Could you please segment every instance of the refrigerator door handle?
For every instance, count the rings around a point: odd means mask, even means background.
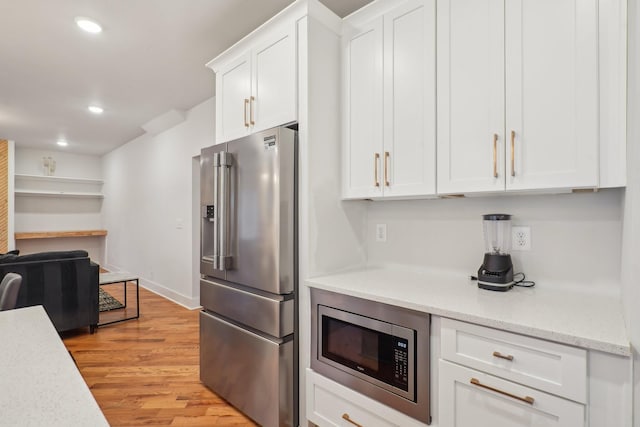
[[[220,164],[220,158],[219,153],[213,153],[213,166],[214,170],[213,177],[213,193],[214,211],[213,244],[213,257],[212,262],[214,271],[219,269],[219,255],[220,251],[219,246],[219,235],[220,219],[219,186]]]
[[[229,239],[230,227],[229,219],[230,215],[230,174],[233,163],[233,157],[231,153],[223,151],[219,153],[220,175],[220,202],[219,217],[220,221],[219,230],[219,239],[220,253],[218,267],[221,271],[230,269],[232,264],[232,258],[230,252],[230,243]]]

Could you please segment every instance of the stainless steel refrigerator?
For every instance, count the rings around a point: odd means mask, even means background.
[[[245,414],[263,426],[298,426],[297,334],[297,131],[288,128],[279,127],[204,149],[201,153],[201,269],[200,296],[203,309],[200,314],[200,378],[203,383]]]

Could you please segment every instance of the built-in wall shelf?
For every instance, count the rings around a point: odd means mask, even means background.
[[[57,198],[61,197],[68,198],[100,199],[104,198],[102,191],[103,180],[99,179],[71,177],[47,176],[23,174],[15,174],[15,195],[19,197],[40,197]]]
[[[102,185],[104,180],[96,179],[68,177],[49,176],[37,175],[19,174],[15,174],[16,181],[25,180],[45,182],[56,183],[73,183],[95,185]]]
[[[94,192],[83,192],[61,191],[51,191],[29,190],[20,190],[16,189],[13,193],[17,196],[38,197],[58,197],[81,198],[96,198],[100,199],[105,197],[102,193]]]
[[[101,230],[83,230],[61,231],[52,231],[30,232],[19,232],[15,233],[15,239],[18,240],[39,239],[58,238],[78,237],[82,237],[107,236],[107,230],[99,229]]]

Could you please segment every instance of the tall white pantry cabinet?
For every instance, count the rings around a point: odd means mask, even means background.
[[[216,144],[276,126],[290,124],[298,128],[298,257],[299,261],[298,282],[299,329],[298,336],[300,353],[300,425],[306,425],[305,373],[309,364],[310,306],[308,289],[302,285],[309,277],[347,268],[363,262],[359,236],[354,235],[350,218],[361,217],[361,207],[356,203],[345,206],[339,203],[341,196],[340,177],[340,38],[342,20],[317,0],[297,0],[289,6],[207,64],[216,74]]]

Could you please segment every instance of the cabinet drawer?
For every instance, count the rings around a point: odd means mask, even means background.
[[[488,375],[478,371],[440,360],[439,365],[440,427],[463,427],[496,426],[523,427],[585,427],[585,406],[581,404]]]
[[[418,421],[399,412],[330,380],[323,376],[316,373],[312,369],[307,369],[307,418],[313,423],[321,427],[354,427],[358,425],[366,427],[426,427],[427,425]]]
[[[587,378],[586,363],[587,359],[586,350],[480,326],[442,318],[441,345],[442,358],[523,384],[580,402],[586,403]]]

